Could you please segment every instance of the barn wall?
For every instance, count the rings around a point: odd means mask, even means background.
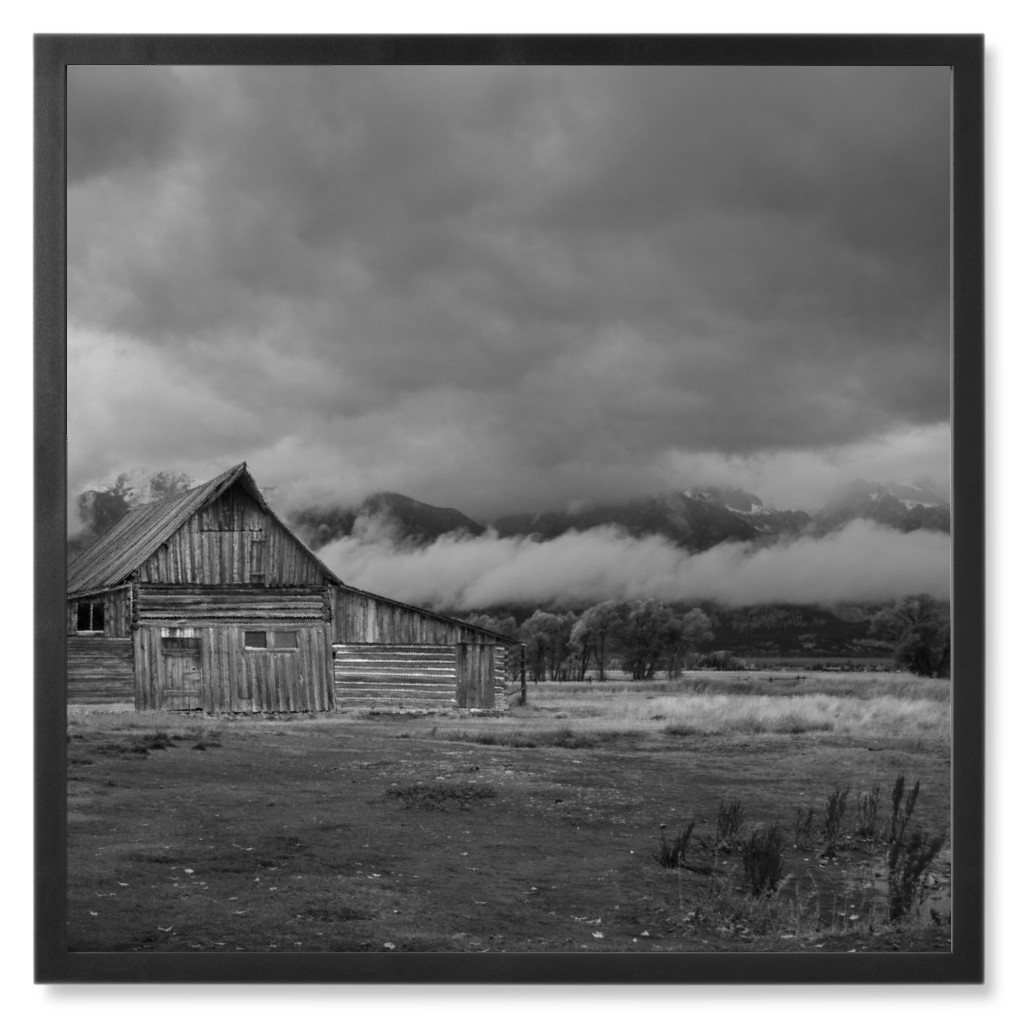
[[[132,661],[132,644],[131,639],[69,635],[67,645],[67,700],[71,703],[131,703],[134,699],[134,681]]]
[[[463,708],[493,709],[494,705],[495,691],[495,670],[494,646],[477,643],[460,643],[456,645],[457,667],[457,706]]]
[[[438,644],[449,645],[461,642],[496,643],[495,639],[468,625],[378,596],[345,587],[334,587],[335,643],[410,644]]]
[[[328,618],[331,608],[329,591],[323,586],[268,588],[254,586],[208,587],[193,585],[175,586],[140,584],[138,588],[137,615],[140,623],[158,621],[168,624],[189,622],[198,619],[222,622],[252,622],[267,618],[278,620]]]
[[[272,586],[323,584],[324,571],[298,540],[274,518],[266,513],[241,485],[235,485],[218,499],[202,509],[168,539],[142,566],[139,572],[139,583],[226,585],[249,584]]]
[[[127,586],[118,589],[80,598],[82,600],[97,601],[102,600],[104,604],[104,636],[112,638],[126,638],[130,637],[131,615],[131,588]],[[77,611],[79,598],[67,600],[66,607],[66,627],[68,637],[77,635]]]
[[[136,705],[140,710],[155,710],[176,704],[175,670],[180,671],[180,663],[163,652],[161,636],[192,637],[199,641],[198,663],[201,673],[201,704],[204,711],[253,712],[327,711],[333,706],[329,626],[325,621],[265,617],[247,622],[191,621],[190,625],[143,623],[135,633]],[[296,632],[298,645],[294,650],[246,650],[243,636],[247,630]]]
[[[402,708],[424,708],[449,709],[456,705],[456,656],[454,646],[421,644],[411,645],[335,644],[334,649],[334,681],[335,703],[337,707]]]
[[[334,644],[334,687],[336,708],[355,707],[390,709],[420,708],[447,709],[455,707],[508,710],[505,677],[506,649],[499,645],[472,643],[447,645],[435,644],[394,645],[390,644]]]

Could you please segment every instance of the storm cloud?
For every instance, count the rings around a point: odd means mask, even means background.
[[[69,490],[139,467],[184,470],[199,480],[243,459],[282,505],[357,499],[391,489],[479,517],[723,481],[756,489],[766,500],[792,506],[845,476],[949,479],[949,81],[942,68],[107,67],[68,69],[68,226]]]

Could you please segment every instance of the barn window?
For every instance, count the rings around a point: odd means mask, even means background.
[[[102,632],[104,628],[104,604],[102,600],[94,601],[82,600],[77,603],[77,632]]]
[[[244,644],[247,649],[294,650],[298,649],[298,632],[291,630],[276,630],[271,633],[266,631],[244,631]]]

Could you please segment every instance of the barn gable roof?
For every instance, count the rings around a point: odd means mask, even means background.
[[[244,462],[207,482],[174,497],[132,508],[92,545],[73,560],[68,569],[68,595],[96,593],[122,584],[166,541],[191,518],[237,483],[241,483],[259,506],[298,542],[302,543],[268,506]],[[342,581],[302,544],[308,555],[319,567],[327,579],[337,584]]]

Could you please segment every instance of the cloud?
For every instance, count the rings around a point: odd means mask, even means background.
[[[949,430],[948,71],[932,68],[547,68],[515,67],[125,68],[69,69],[68,287],[70,356],[82,370],[69,378],[71,477],[89,479],[136,465],[182,469],[245,458],[290,494],[347,500],[384,487],[479,515],[671,488],[678,464],[780,466],[875,450],[880,464],[894,461],[912,433]]]
[[[577,607],[606,599],[656,598],[666,601],[715,601],[735,605],[778,602],[815,603],[885,600],[910,592],[926,592],[948,599],[950,582],[950,544],[948,535],[923,531],[903,534],[860,519],[823,538],[808,537],[768,546],[728,542],[696,555],[680,550],[659,535],[633,539],[610,527],[571,533],[546,541],[524,538],[499,538],[491,532],[476,538],[445,536],[424,549],[396,546],[385,534],[370,531],[332,543],[319,554],[350,585],[414,604],[468,610],[515,604],[548,604]]]

